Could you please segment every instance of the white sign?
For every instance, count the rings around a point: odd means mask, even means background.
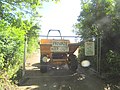
[[[52,47],[50,48],[51,50],[51,52],[69,52],[68,42],[69,44],[68,40],[53,40],[52,43]]]
[[[85,56],[94,56],[95,54],[95,46],[94,42],[85,42]]]
[[[68,46],[68,42],[63,40],[53,40],[52,45],[53,46]]]
[[[69,47],[65,46],[55,46],[51,47],[51,52],[69,52]]]

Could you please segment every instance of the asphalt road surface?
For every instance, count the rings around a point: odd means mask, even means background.
[[[48,72],[46,73],[41,73],[39,67],[40,66],[39,61],[39,55],[40,54],[36,53],[32,56],[26,61],[26,72],[24,77],[19,86],[19,89],[24,90],[108,90],[103,87],[105,86],[102,80],[98,77],[97,76],[94,72],[89,69],[85,69],[79,66],[78,70],[76,71],[78,72],[73,73],[68,69],[67,65],[65,65],[58,67],[48,67]]]

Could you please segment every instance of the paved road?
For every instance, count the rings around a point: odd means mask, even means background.
[[[27,59],[26,66],[26,73],[23,81],[20,85],[19,88],[22,90],[106,90],[104,89],[104,85],[103,81],[98,78],[91,70],[82,68],[83,67],[79,67],[76,73],[73,73],[69,71],[67,65],[63,65],[62,67],[57,68],[51,67],[53,68],[47,68],[49,69],[47,73],[40,73],[39,66],[40,65],[39,62],[39,54],[35,54],[35,55],[28,60]]]

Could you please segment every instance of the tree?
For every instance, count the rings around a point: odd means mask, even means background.
[[[0,0],[0,90],[4,90],[10,86],[6,86],[6,83],[9,79],[14,78],[15,78],[16,74],[16,72],[20,69],[23,62],[24,46],[24,38],[25,34],[27,36],[28,44],[29,45],[28,50],[30,49],[33,44],[37,43],[38,35],[38,29],[40,29],[40,26],[39,28],[36,22],[35,24],[35,19],[36,17],[40,17],[39,13],[37,12],[36,8],[41,8],[42,2],[42,0],[40,3],[40,0]],[[52,0],[54,1],[56,0]]]
[[[89,38],[101,38],[102,42],[102,48],[101,46],[102,51],[101,58],[101,71],[104,73],[113,73],[115,68],[118,75],[120,73],[118,73],[120,66],[120,64],[116,65],[118,66],[116,68],[113,64],[112,70],[110,65],[109,67],[108,61],[114,60],[114,64],[120,62],[120,59],[118,59],[120,55],[120,50],[117,48],[120,48],[119,44],[120,44],[120,12],[119,14],[120,6],[120,1],[118,0],[88,0],[88,2],[84,3],[84,0],[83,0],[82,5],[82,10],[79,17],[78,18],[79,23],[75,24],[75,28],[77,33],[80,34],[82,39],[85,40]],[[111,50],[113,55],[114,54],[115,58],[111,57]]]

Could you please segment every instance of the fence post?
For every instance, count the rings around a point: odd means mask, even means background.
[[[23,66],[23,71],[22,76],[26,75],[25,74],[25,67],[26,59],[27,47],[27,36],[25,34],[24,41],[24,53]]]
[[[101,73],[100,69],[101,67],[100,68],[101,58],[101,37],[97,37],[97,72],[100,73]]]

